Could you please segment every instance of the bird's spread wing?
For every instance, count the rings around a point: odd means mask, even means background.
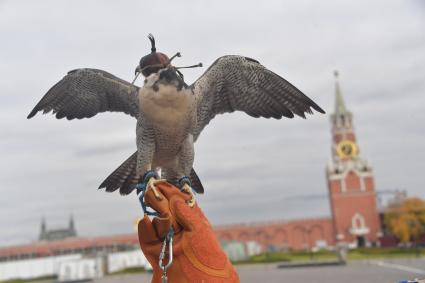
[[[31,118],[39,111],[43,111],[43,113],[47,113],[51,111],[56,114],[56,118],[60,119],[65,117],[69,120],[77,118],[79,119],[92,117],[98,113],[108,111],[117,111],[126,113],[134,117],[138,117],[138,101],[137,96],[139,88],[107,72],[96,69],[77,69],[70,72],[61,80],[51,88],[29,114],[27,118]]]
[[[290,118],[294,117],[295,114],[305,118],[305,113],[312,113],[311,107],[320,113],[325,113],[319,106],[295,87],[283,78],[264,67],[257,60],[241,56],[229,55],[218,58],[199,79],[191,85],[197,100],[197,124],[193,133],[196,140],[202,130],[217,114],[236,111],[243,111],[254,117],[262,117],[279,119],[283,116]]]

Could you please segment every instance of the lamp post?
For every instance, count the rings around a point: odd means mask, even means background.
[[[415,252],[416,258],[419,258],[420,256],[419,248],[417,240],[418,236],[413,233],[414,230],[412,229],[414,228],[416,224],[414,220],[409,220],[408,223],[408,225],[410,229],[411,239],[415,248]]]
[[[310,242],[311,238],[310,236],[312,232],[312,228],[310,227],[305,227],[305,232],[307,236],[307,242],[309,251],[310,259],[311,260],[313,260],[313,253],[312,248],[313,248]]]
[[[408,227],[409,225],[410,233],[410,238],[415,248],[416,258],[419,258],[419,248],[417,239],[418,237],[412,232],[414,231],[413,229],[415,226],[415,221],[413,220],[408,220],[407,223]]]

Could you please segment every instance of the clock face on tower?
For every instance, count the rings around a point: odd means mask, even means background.
[[[358,152],[358,150],[357,145],[353,142],[349,140],[344,140],[337,144],[336,149],[337,156],[343,159],[352,159],[357,156]]]

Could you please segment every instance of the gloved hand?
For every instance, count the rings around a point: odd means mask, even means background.
[[[192,208],[187,203],[191,196],[180,191],[169,183],[163,182],[155,185],[156,191],[148,188],[145,194],[145,203],[160,214],[151,221],[147,214],[138,224],[138,232],[140,247],[153,268],[153,274],[152,283],[161,283],[163,272],[159,265],[159,257],[164,239],[172,227],[174,232],[173,241],[173,260],[170,267],[167,271],[168,282],[173,283],[209,282],[234,283],[240,281],[234,268],[220,246],[207,219],[196,203]],[[167,265],[169,257],[167,245],[163,264]]]

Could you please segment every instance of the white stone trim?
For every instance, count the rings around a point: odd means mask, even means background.
[[[347,191],[346,186],[345,178],[341,178],[340,181],[341,192],[344,193]]]
[[[359,176],[360,180],[360,191],[362,191],[362,192],[366,191],[365,183],[364,178],[363,176]]]
[[[363,235],[368,234],[370,230],[369,229],[366,225],[366,223],[364,217],[358,212],[354,214],[354,215],[352,218],[352,228],[350,229],[350,233],[354,235]]]
[[[361,228],[365,227],[365,220],[363,216],[359,213],[357,211],[357,214],[356,212],[352,218],[352,227],[355,228]],[[360,223],[360,225],[357,225],[357,221],[361,222]]]

